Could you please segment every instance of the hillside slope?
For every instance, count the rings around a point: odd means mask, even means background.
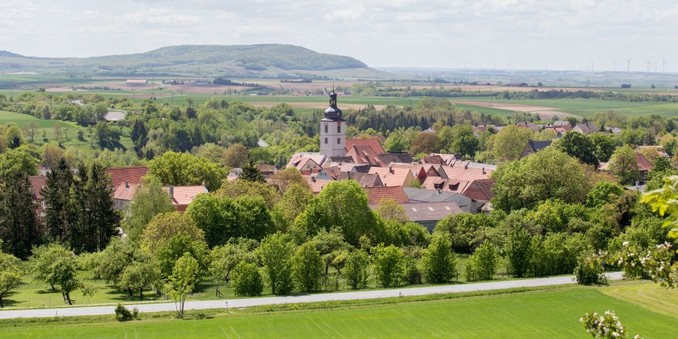
[[[143,53],[85,58],[45,58],[27,57],[4,51],[0,54],[0,72],[15,72],[22,71],[58,73],[83,73],[121,75],[146,74],[190,74],[201,75],[219,73],[231,76],[236,75],[274,75],[295,76],[289,71],[318,71],[367,68],[366,64],[351,57],[319,53],[299,46],[276,44],[262,44],[258,45],[232,45],[228,46],[212,45],[186,45],[166,47]]]

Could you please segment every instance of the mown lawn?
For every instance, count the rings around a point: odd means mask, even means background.
[[[674,338],[678,330],[678,314],[667,315],[642,306],[606,295],[604,291],[609,288],[571,286],[523,292],[462,297],[438,300],[399,302],[366,305],[362,302],[323,309],[301,306],[302,310],[269,310],[263,308],[248,310],[234,310],[210,315],[210,319],[195,320],[161,319],[153,318],[125,323],[119,323],[111,318],[81,323],[0,322],[0,337],[25,338],[73,338],[86,337],[109,338],[135,337],[154,338],[205,338],[214,337],[255,338],[380,337],[400,338],[417,337],[499,338],[589,338],[578,319],[586,312],[611,310],[615,311],[631,335],[638,333],[647,338]],[[676,292],[664,290],[663,294]]]

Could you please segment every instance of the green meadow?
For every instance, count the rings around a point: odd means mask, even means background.
[[[164,317],[142,314],[140,320],[120,324],[111,317],[94,317],[83,319],[52,319],[44,321],[20,320],[0,321],[0,337],[15,338],[77,338],[86,337],[109,338],[137,337],[150,338],[209,338],[213,337],[242,338],[254,337],[299,338],[373,337],[386,338],[440,337],[461,338],[589,338],[578,319],[587,312],[615,310],[630,335],[640,334],[646,338],[674,338],[678,330],[678,305],[675,291],[667,290],[647,282],[631,282],[632,288],[652,291],[640,301],[632,296],[621,298],[613,295],[620,289],[625,290],[628,283],[616,283],[609,287],[592,287],[572,286],[432,298],[413,298],[302,305],[272,306],[249,309],[192,313],[187,320],[176,319],[167,313]],[[662,300],[670,300],[660,307],[653,306]]]

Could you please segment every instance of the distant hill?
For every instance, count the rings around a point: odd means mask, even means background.
[[[126,75],[150,74],[163,75],[215,75],[238,76],[296,76],[295,70],[307,72],[349,69],[368,69],[366,64],[351,57],[319,53],[299,46],[279,44],[261,44],[257,45],[232,45],[228,46],[212,45],[186,45],[166,47],[143,53],[85,58],[49,58],[27,57],[5,51],[0,51],[0,72],[29,71],[33,72]]]

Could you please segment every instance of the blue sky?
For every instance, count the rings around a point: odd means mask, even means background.
[[[678,71],[678,0],[559,0],[479,0],[471,1],[405,0],[373,1],[243,0],[235,1],[201,0],[188,1],[168,0],[67,0],[63,1],[27,0],[1,0],[0,5],[0,49],[31,56],[62,56],[79,57],[142,52],[165,46],[184,44],[232,44],[285,43],[303,46],[321,52],[352,56],[374,67],[409,67],[534,69],[613,70],[615,58],[617,70],[626,70],[626,59],[630,59],[632,71],[645,71],[649,65],[652,70]]]

